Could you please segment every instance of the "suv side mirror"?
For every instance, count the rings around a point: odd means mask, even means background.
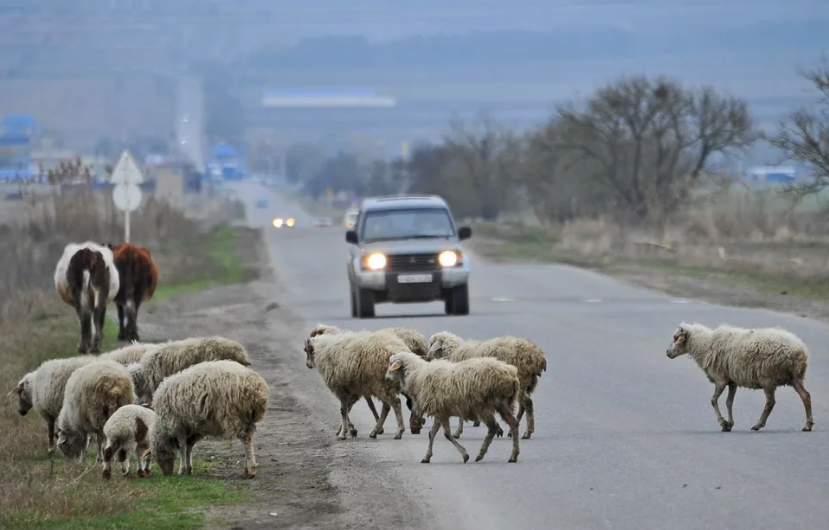
[[[459,240],[463,240],[471,238],[472,234],[472,232],[471,227],[467,226],[463,226],[458,229],[458,236]]]
[[[347,230],[345,234],[345,239],[347,243],[354,244],[354,245],[358,244],[358,239],[356,231],[352,230]]]

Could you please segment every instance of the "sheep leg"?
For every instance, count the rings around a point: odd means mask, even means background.
[[[383,403],[380,416],[377,421],[375,426],[368,436],[371,438],[376,439],[378,432],[382,427],[387,418],[388,414],[392,407],[384,400]]]
[[[498,406],[497,410],[499,414],[509,426],[513,445],[511,456],[508,462],[511,463],[517,462],[517,458],[519,454],[519,448],[518,431],[519,425],[513,412],[512,403],[503,403]]]
[[[726,382],[715,382],[715,388],[714,393],[711,399],[711,404],[714,409],[716,416],[718,422],[722,428],[723,431],[726,432],[730,429],[726,421],[723,417],[719,408],[718,404],[718,400],[721,395],[726,387]]]
[[[187,444],[187,440],[185,436],[179,436],[178,439],[180,455],[180,465],[178,473],[180,475],[186,475],[186,466]]]
[[[483,459],[497,431],[498,426],[493,414],[489,413],[483,416],[483,423],[487,426],[488,430],[475,461],[477,462]]]
[[[422,428],[423,424],[423,419],[418,416],[414,411],[410,412],[409,427],[411,434],[419,434]]]
[[[396,435],[395,434],[394,439],[401,439],[402,435],[405,430],[405,423],[402,411],[401,403],[399,397],[395,396],[392,402],[392,407],[394,410],[397,421],[398,427]]]
[[[459,452],[462,456],[464,464],[469,460],[469,456],[466,450],[453,436],[451,431],[451,427],[448,416],[440,417],[440,424],[443,426],[445,438],[451,442]]]
[[[135,451],[135,455],[137,460],[137,465],[138,469],[137,474],[140,477],[144,477],[148,476],[149,472],[149,461],[150,457],[142,458],[142,454],[147,448],[136,445]]]
[[[353,405],[358,400],[350,396],[345,398],[340,398],[341,404],[340,410],[342,423],[339,431],[338,432],[337,438],[341,440],[346,440],[346,433],[349,433],[349,427],[350,421],[348,417],[348,412]],[[352,425],[351,435],[356,436],[355,430]]]
[[[256,473],[255,469],[256,465],[253,443],[255,429],[255,425],[243,435],[242,440],[245,447],[245,459],[244,478],[251,478],[255,477]]]
[[[115,449],[108,443],[104,451],[104,458],[102,476],[105,480],[111,478],[111,462]]]
[[[775,403],[775,388],[769,388],[764,390],[766,398],[766,402],[764,408],[758,421],[750,430],[758,431],[765,426],[767,419],[774,407]]]
[[[730,431],[733,427],[735,423],[733,417],[733,404],[737,389],[736,383],[730,382],[728,385],[728,392],[726,402],[728,418],[727,423],[727,429],[724,428],[724,430]]]
[[[375,405],[372,398],[366,395],[365,399],[377,423],[379,420],[379,416],[376,410]],[[376,432],[378,435],[383,434],[384,430],[383,428],[383,424],[380,424],[379,428]]]
[[[434,442],[437,432],[441,426],[439,422],[435,419],[431,428],[429,432],[429,442],[427,452],[421,463],[430,463],[431,458],[433,454],[433,446]]]
[[[192,474],[193,470],[192,457],[192,451],[196,443],[204,437],[200,435],[191,435],[187,440],[186,470],[188,475]]]
[[[527,395],[524,399],[522,406],[526,410],[527,418],[527,429],[524,434],[522,438],[525,439],[529,439],[534,431],[534,405],[532,399]]]
[[[464,422],[462,418],[459,418],[458,426],[454,434],[453,435],[455,439],[460,438],[460,437],[463,432],[463,426]]]
[[[121,470],[122,476],[129,478],[130,476],[130,464],[127,451],[123,448],[118,451],[118,460],[121,466]]]
[[[805,388],[803,379],[798,379],[793,382],[793,386],[803,402],[806,414],[806,423],[802,431],[807,432],[811,431],[814,424],[812,415],[811,398],[810,393]]]
[[[103,448],[105,440],[105,436],[98,434],[96,436],[96,440],[98,452],[96,458],[96,463],[102,463],[104,460]]]
[[[56,448],[55,445],[55,420],[49,419],[47,422],[47,430],[49,441],[47,453],[50,457],[53,454]]]
[[[349,419],[348,425],[350,431],[354,431],[354,435],[356,436],[356,430],[353,424],[350,420],[350,417]],[[336,433],[338,435],[340,434],[342,427],[342,425],[340,424]],[[349,407],[348,413],[350,414],[351,409],[353,408],[353,403],[351,407]],[[382,432],[378,433],[382,435]]]

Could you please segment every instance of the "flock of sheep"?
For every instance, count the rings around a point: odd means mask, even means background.
[[[112,459],[117,456],[124,476],[130,475],[130,454],[136,454],[138,476],[147,476],[153,456],[165,476],[172,474],[176,456],[180,457],[179,474],[192,474],[192,448],[206,436],[239,438],[245,446],[244,477],[255,477],[254,432],[267,410],[269,393],[266,381],[248,366],[252,365],[243,344],[221,337],[204,337],[150,344],[137,342],[137,307],[151,297],[157,283],[157,272],[146,249],[125,244],[114,247],[89,243],[68,245],[56,268],[55,285],[62,298],[76,307],[81,323],[80,356],[46,361],[22,378],[8,396],[17,394],[21,416],[33,408],[46,422],[51,457],[57,447],[66,458],[82,461],[94,436],[104,478],[110,478]],[[306,366],[319,372],[325,384],[341,404],[337,437],[342,440],[358,434],[348,415],[355,403],[364,398],[377,422],[368,436],[373,439],[384,432],[385,419],[393,409],[397,424],[394,439],[401,439],[405,426],[400,398],[402,394],[410,413],[409,432],[419,434],[428,416],[434,419],[428,434],[428,449],[421,463],[430,463],[436,434],[441,427],[466,464],[470,456],[459,442],[465,422],[483,423],[488,430],[475,461],[483,460],[494,437],[505,434],[495,415],[506,423],[512,447],[508,462],[516,462],[519,454],[519,423],[526,413],[525,441],[536,431],[532,395],[548,365],[544,352],[527,339],[511,336],[469,341],[445,330],[428,337],[412,327],[352,331],[318,323],[305,341]],[[666,353],[671,360],[687,353],[716,387],[711,402],[723,432],[734,428],[732,407],[737,387],[765,390],[766,404],[753,430],[763,429],[774,406],[776,388],[791,385],[804,403],[807,432],[813,428],[811,397],[804,385],[809,355],[806,345],[795,334],[779,328],[740,328],[722,325],[713,330],[700,324],[680,324]],[[120,338],[132,339],[132,344],[101,355],[85,354],[99,348],[106,304],[121,292],[119,301]],[[717,401],[727,387],[727,420],[721,413]],[[453,434],[449,421],[453,416],[460,420]],[[374,397],[383,402],[380,414],[375,410]]]
[[[110,478],[112,458],[116,455],[125,476],[130,475],[130,453],[136,456],[139,476],[147,476],[151,457],[155,458],[164,475],[171,475],[177,453],[181,458],[179,474],[192,474],[192,447],[206,436],[239,438],[245,446],[244,476],[254,477],[256,464],[253,446],[253,437],[257,423],[264,417],[269,397],[268,387],[263,378],[251,369],[247,352],[240,343],[220,337],[200,337],[154,344],[132,344],[101,355],[84,355],[46,361],[35,370],[23,376],[11,394],[18,395],[20,415],[26,415],[32,408],[43,418],[47,427],[50,458],[56,446],[66,458],[83,462],[89,444],[95,436],[98,452],[97,462],[103,462],[103,478]]]

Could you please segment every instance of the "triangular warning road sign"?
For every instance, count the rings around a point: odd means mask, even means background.
[[[126,149],[122,154],[110,178],[110,182],[114,184],[134,184],[136,185],[144,183],[144,179],[141,171],[130,154]]]

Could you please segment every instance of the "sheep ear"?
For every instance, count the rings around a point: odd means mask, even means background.
[[[7,394],[7,397],[10,397],[15,394],[20,395],[21,395],[24,389],[22,384],[19,383],[16,387]]]
[[[402,362],[399,358],[389,365],[388,370],[391,371],[395,371],[399,370],[402,365]]]
[[[305,341],[305,345],[304,350],[306,354],[310,354],[313,352],[313,348],[311,344],[311,339],[306,337]]]
[[[146,456],[150,456],[152,452],[152,448],[148,448],[142,455],[141,457],[142,459],[148,457]]]
[[[441,342],[438,340],[431,344],[429,351],[429,355],[434,353],[441,349]]]

